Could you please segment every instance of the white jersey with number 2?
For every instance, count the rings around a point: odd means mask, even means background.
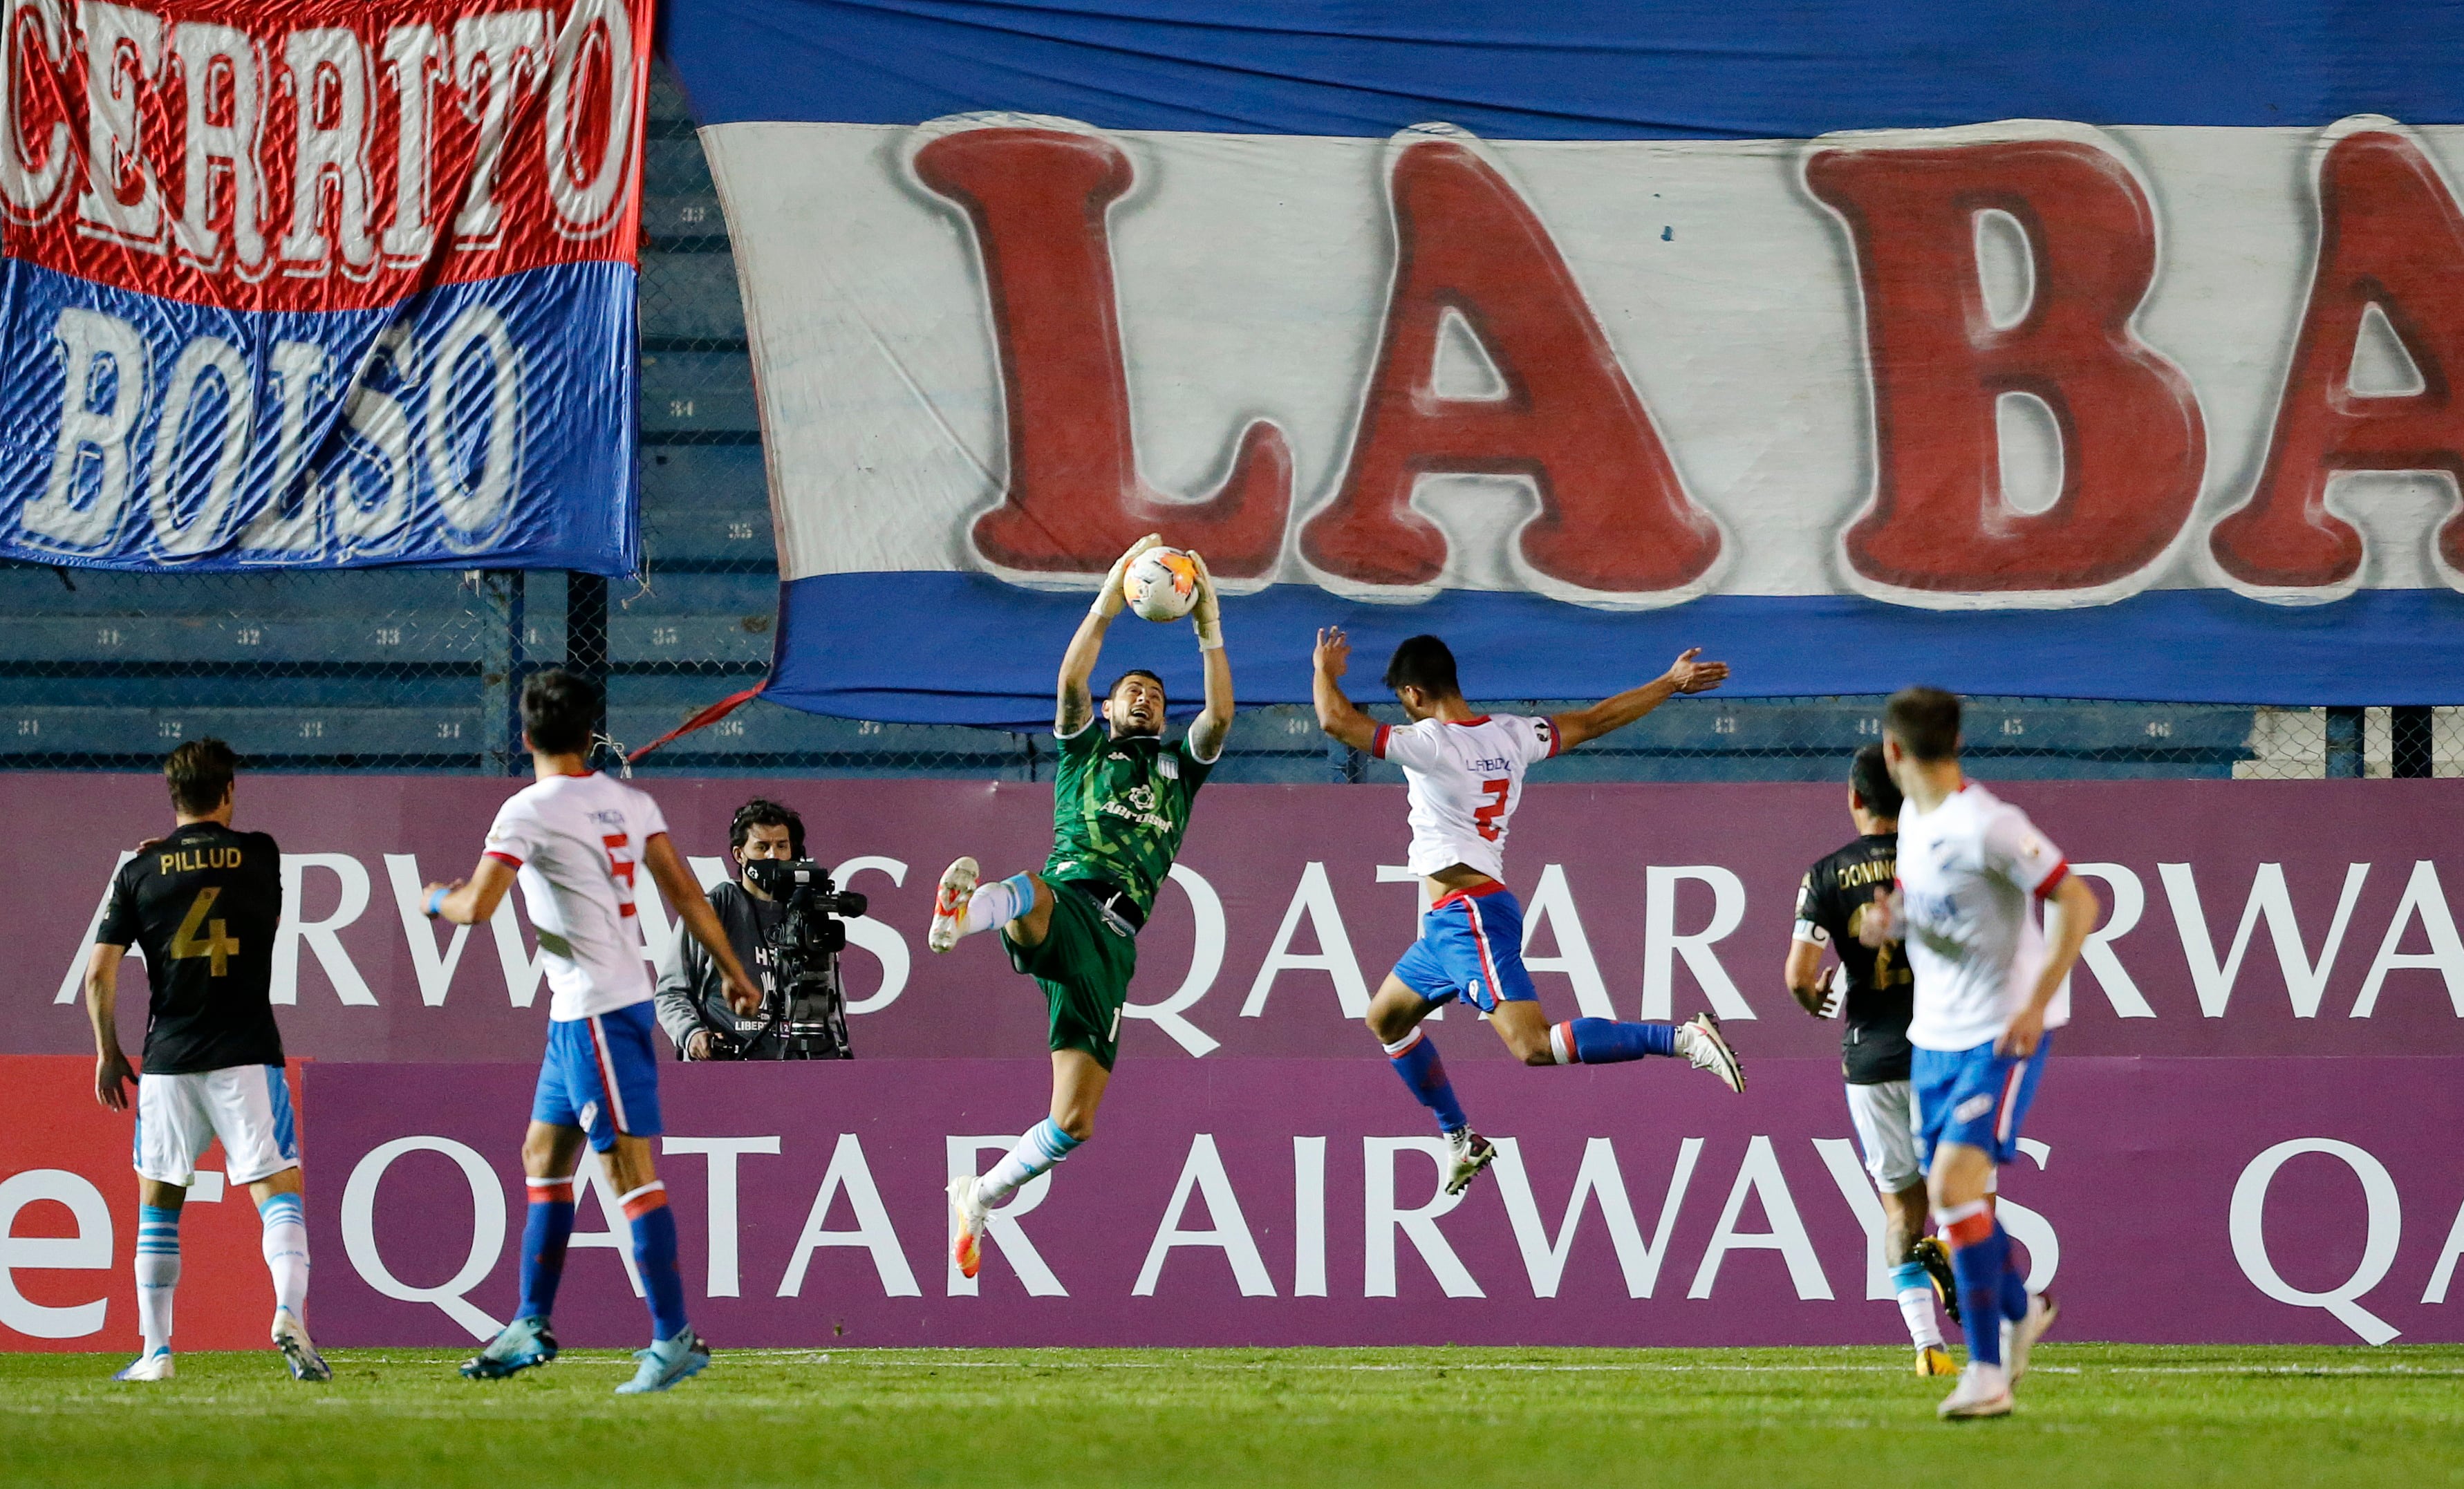
[[[1519,800],[1527,767],[1558,753],[1560,739],[1551,719],[1498,714],[1455,721],[1425,719],[1404,726],[1379,726],[1373,742],[1373,755],[1398,764],[1406,775],[1412,838],[1407,865],[1414,874],[1431,874],[1460,863],[1493,878],[1503,877],[1503,854],[1509,820]]]
[[[488,833],[485,854],[514,866],[545,962],[553,1021],[566,1021],[603,1015],[651,998],[654,988],[646,964],[635,904],[635,877],[650,836],[668,831],[661,810],[649,795],[598,773],[539,779],[504,802]]]
[[[1963,1051],[1999,1037],[2032,995],[2048,954],[2033,903],[2051,893],[2068,871],[2062,853],[2039,834],[2023,812],[1970,780],[1928,813],[1906,801],[1900,814],[1897,872],[1904,906],[1904,944],[1915,981],[1909,1041],[1920,1049]],[[2060,1027],[2069,1021],[2067,983],[2046,1007],[2045,1028]]]

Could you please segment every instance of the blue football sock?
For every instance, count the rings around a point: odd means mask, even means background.
[[[1895,1295],[1917,1290],[1931,1291],[1930,1277],[1924,1263],[1911,1261],[1900,1264],[1891,1270],[1890,1279]]]
[[[1953,1268],[1963,1299],[2001,1301],[2001,1290],[2007,1274],[2008,1239],[1998,1225],[1979,1240],[1956,1246],[1952,1254]],[[1997,1366],[2002,1363],[2001,1343],[2002,1306],[1970,1305],[1963,1307],[1963,1325],[1970,1361]]]
[[[653,1344],[670,1339],[688,1327],[684,1290],[677,1262],[678,1240],[675,1219],[661,1192],[656,1196],[657,1203],[644,1210],[635,1204],[631,1223],[633,1252],[648,1298],[653,1327]]]
[[[1386,1046],[1391,1064],[1415,1098],[1435,1114],[1441,1131],[1450,1133],[1468,1126],[1468,1120],[1458,1102],[1434,1042],[1426,1038],[1423,1032],[1417,1028],[1395,1045]]]
[[[521,1298],[517,1317],[547,1318],[553,1308],[575,1219],[572,1181],[532,1180],[521,1248]]]
[[[2015,1250],[2010,1246],[2008,1235],[1996,1221],[1996,1234],[2003,1241],[2005,1263],[2001,1283],[1999,1301],[2001,1312],[2014,1323],[2025,1317],[2029,1304],[2024,1276],[2018,1267]]]
[[[1676,1026],[1665,1022],[1620,1021],[1588,1017],[1561,1023],[1551,1029],[1551,1049],[1559,1063],[1601,1064],[1630,1062],[1651,1056],[1674,1056]]]

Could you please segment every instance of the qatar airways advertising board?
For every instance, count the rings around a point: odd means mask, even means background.
[[[1440,1199],[1424,1115],[1386,1069],[1357,1016],[1415,928],[1399,788],[1209,786],[1141,952],[1120,1066],[1096,1139],[995,1225],[986,1274],[972,1294],[945,1275],[941,1187],[1014,1141],[1047,1101],[1042,1001],[987,944],[932,956],[921,944],[939,865],[969,851],[995,872],[1040,863],[1049,842],[1049,788],[957,782],[648,781],[695,867],[721,875],[728,815],[757,789],[801,810],[816,854],[872,902],[847,953],[855,1062],[802,1067],[669,1064],[662,1166],[678,1202],[696,1322],[722,1344],[1399,1342],[1739,1343],[1888,1341],[1900,1325],[1871,1262],[1872,1202],[1838,1084],[1837,1026],[1801,1014],[1778,983],[1798,875],[1851,833],[1838,787],[1532,785],[1513,824],[1507,880],[1527,903],[1528,961],[1551,1010],[1628,1018],[1719,1011],[1750,1078],[1742,1098],[1677,1063],[1527,1070],[1459,1009],[1430,1023],[1471,1111],[1513,1150],[1460,1206]],[[2081,1337],[2186,1341],[2450,1340],[2464,1191],[2446,1148],[2464,1075],[2464,951],[2453,907],[2455,782],[2009,783],[2104,905],[2019,1163],[2005,1176],[2006,1215]],[[283,843],[289,904],[275,964],[276,1010],[299,1075],[321,1340],[451,1345],[510,1307],[521,1193],[515,1162],[546,1018],[536,946],[517,904],[494,925],[449,932],[418,914],[417,885],[465,871],[509,782],[473,779],[244,777],[239,821]],[[0,781],[0,811],[56,852],[2,869],[30,951],[0,984],[8,1080],[0,1165],[0,1339],[16,1347],[115,1347],[133,1325],[124,1279],[135,1229],[126,1119],[91,1104],[89,1043],[73,979],[113,864],[165,819],[156,780],[83,774]],[[594,1177],[560,1324],[572,1343],[625,1344],[639,1330],[615,1210]],[[194,1314],[195,1344],[253,1345],[263,1281],[247,1206],[198,1204],[189,1263],[252,1303]],[[123,1040],[140,1041],[142,966],[125,969]],[[672,911],[644,903],[645,956],[672,932]]]
[[[430,563],[627,571],[635,565],[635,284],[642,108],[647,96],[650,6],[605,0],[516,9],[443,0],[121,4],[5,0],[6,77],[0,91],[0,210],[6,210],[6,303],[0,327],[0,553],[30,561],[139,570]]]
[[[2464,945],[2454,910],[2464,867],[2450,825],[2464,809],[2464,782],[2395,781],[1996,783],[2068,858],[2104,908],[2075,978],[2068,1053],[2123,1056],[2464,1056]],[[1514,815],[1504,877],[1526,907],[1526,956],[1543,998],[1563,1017],[1679,1018],[1710,1009],[1748,1060],[1836,1056],[1837,1028],[1802,1014],[1779,980],[1805,867],[1853,836],[1843,784],[1551,784],[1542,765]],[[1416,934],[1420,890],[1408,871],[1402,787],[1211,784],[1199,793],[1181,853],[1140,942],[1122,1058],[1184,1064],[1257,1057],[1353,1062],[1373,1049],[1359,1022],[1371,994]],[[535,1061],[546,1016],[542,958],[517,895],[484,927],[451,928],[422,915],[420,886],[468,874],[494,812],[518,782],[468,777],[243,777],[238,825],[272,833],[284,850],[285,921],[274,957],[274,996],[290,1054],[321,1062]],[[796,807],[808,826],[808,852],[870,902],[843,956],[851,1035],[859,1058],[1001,1058],[1043,1049],[1044,1003],[987,942],[935,956],[923,944],[938,872],[962,853],[998,875],[1042,865],[1052,842],[1048,785],[939,780],[643,780],[703,881],[725,876],[729,817],[756,794]],[[90,1048],[77,983],[115,865],[169,821],[161,781],[146,775],[22,773],[0,777],[0,815],[47,850],[0,864],[0,888],[21,915],[23,953],[0,976],[0,1053],[71,1053]],[[1506,1058],[1477,1019],[1447,1009],[1429,1027],[1456,1061]],[[642,887],[645,965],[657,966],[675,933],[673,911]],[[123,1033],[133,1049],[142,1030],[142,961],[124,969]]]
[[[1501,1150],[1489,1172],[1460,1198],[1439,1190],[1443,1143],[1380,1061],[1123,1062],[1091,1141],[993,1215],[980,1277],[962,1279],[946,1259],[946,1178],[986,1168],[1044,1106],[1049,1076],[1042,1059],[670,1067],[657,1163],[676,1210],[693,1322],[719,1346],[1402,1344],[1692,1345],[1904,1343],[1880,1238],[1882,1216],[1828,1060],[1752,1061],[1742,1098],[1673,1062],[1543,1072],[1487,1060],[1454,1066],[1458,1091]],[[2464,1254],[2464,1186],[2448,1150],[2463,1110],[2453,1059],[2125,1059],[2056,1054],[2029,1120],[2021,1159],[2003,1171],[2000,1215],[2026,1253],[2031,1283],[2063,1299],[2063,1338],[2148,1342],[2387,1343],[2464,1340],[2454,1272]],[[326,1345],[472,1346],[514,1308],[524,1198],[517,1155],[535,1075],[521,1066],[310,1063],[301,1077],[316,1334]],[[33,1135],[13,1119],[0,1145],[0,1348],[133,1348],[128,1261],[136,1197],[125,1168],[125,1121],[81,1104],[91,1066],[76,1057],[0,1057],[13,1102],[45,1103]],[[186,1347],[261,1347],[270,1297],[248,1205],[221,1186],[191,1192],[180,1320]],[[587,1161],[556,1324],[566,1345],[637,1346],[646,1326],[620,1204],[597,1164]]]

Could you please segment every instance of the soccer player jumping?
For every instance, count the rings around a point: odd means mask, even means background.
[[[1938,1408],[1944,1418],[1997,1417],[2013,1411],[2011,1384],[2026,1371],[2030,1350],[2057,1316],[2052,1297],[2027,1294],[1991,1201],[1996,1166],[2012,1160],[2057,1027],[2068,1022],[2067,975],[2099,913],[2096,899],[2022,812],[1964,777],[1960,765],[1960,702],[1938,689],[1911,688],[1893,694],[1885,707],[1882,746],[1892,777],[1905,797],[1900,813],[1896,889],[1877,892],[1858,932],[1869,948],[1903,940],[1915,976],[1911,1078],[1920,1121],[1919,1143],[1938,1231],[1950,1244],[1969,1357],[1956,1387]],[[2038,928],[2033,902],[2048,906],[2047,930]]]
[[[1117,560],[1065,652],[1059,675],[1053,849],[1041,874],[1025,871],[979,887],[977,860],[957,858],[941,877],[927,945],[946,953],[964,935],[998,929],[1015,970],[1033,977],[1047,999],[1053,1086],[1049,1113],[989,1173],[952,1178],[953,1257],[963,1277],[977,1276],[988,1211],[1088,1140],[1116,1057],[1121,1018],[1136,958],[1135,941],[1187,831],[1193,799],[1221,756],[1235,709],[1215,586],[1199,558],[1199,593],[1192,616],[1203,665],[1204,706],[1179,743],[1164,745],[1166,696],[1161,679],[1144,670],[1129,670],[1114,683],[1099,712],[1089,687],[1110,624],[1125,609],[1124,580],[1133,560],[1161,540],[1149,535]]]
[[[643,867],[723,975],[734,1007],[750,1015],[761,1002],[710,905],[674,849],[659,807],[647,794],[586,769],[599,691],[585,679],[554,669],[530,676],[519,698],[523,734],[538,777],[500,807],[469,883],[427,886],[426,913],[466,926],[486,922],[517,881],[544,958],[552,996],[546,1049],[522,1154],[529,1202],[521,1253],[521,1300],[517,1315],[462,1371],[473,1378],[500,1378],[552,1361],[560,1350],[549,1322],[575,1217],[574,1184],[585,1139],[603,1157],[632,1232],[632,1248],[654,1325],[651,1346],[637,1352],[638,1371],[617,1393],[660,1391],[708,1367],[711,1351],[687,1322],[674,1218],[654,1170],[651,1140],[661,1133],[652,982],[645,966],[633,888]]]
[[[322,1382],[333,1378],[302,1324],[309,1271],[297,1121],[284,1076],[285,1054],[270,1004],[273,950],[281,914],[280,851],[270,834],[233,830],[236,756],[220,739],[198,739],[175,749],[164,767],[177,821],[169,835],[145,844],[116,873],[84,975],[87,1003],[98,1048],[97,1096],[109,1110],[127,1109],[126,1082],[137,1082],[135,1152],[141,1200],[134,1259],[143,1353],[112,1378],[125,1383],[172,1379],[172,1302],[181,1268],[179,1224],[196,1162],[219,1137],[229,1184],[248,1185],[263,1224],[263,1250],[277,1302],[271,1335],[296,1380]],[[118,970],[130,945],[142,947],[152,989],[142,1076],[132,1072],[119,1042],[115,1011]]]
[[[1521,907],[1500,881],[1507,832],[1529,766],[1636,721],[1674,695],[1715,690],[1729,674],[1726,663],[1697,661],[1699,647],[1683,653],[1662,677],[1581,710],[1546,718],[1475,713],[1463,698],[1451,650],[1436,636],[1415,636],[1398,645],[1383,677],[1412,722],[1398,728],[1381,725],[1353,704],[1341,690],[1351,646],[1340,628],[1318,632],[1313,694],[1320,727],[1341,742],[1400,765],[1407,778],[1412,837],[1407,866],[1423,877],[1429,901],[1419,940],[1395,968],[1372,1001],[1366,1020],[1409,1091],[1433,1113],[1452,1150],[1444,1191],[1459,1193],[1495,1158],[1495,1147],[1470,1128],[1433,1044],[1417,1026],[1432,1011],[1460,996],[1485,1013],[1509,1050],[1527,1065],[1623,1062],[1653,1055],[1682,1057],[1741,1093],[1745,1083],[1740,1064],[1707,1012],[1682,1025],[1589,1018],[1550,1025],[1523,962]]]

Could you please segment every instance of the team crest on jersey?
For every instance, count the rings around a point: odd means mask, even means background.
[[[1157,765],[1157,773],[1167,779],[1177,779],[1179,774],[1177,757],[1169,754],[1158,756]]]

